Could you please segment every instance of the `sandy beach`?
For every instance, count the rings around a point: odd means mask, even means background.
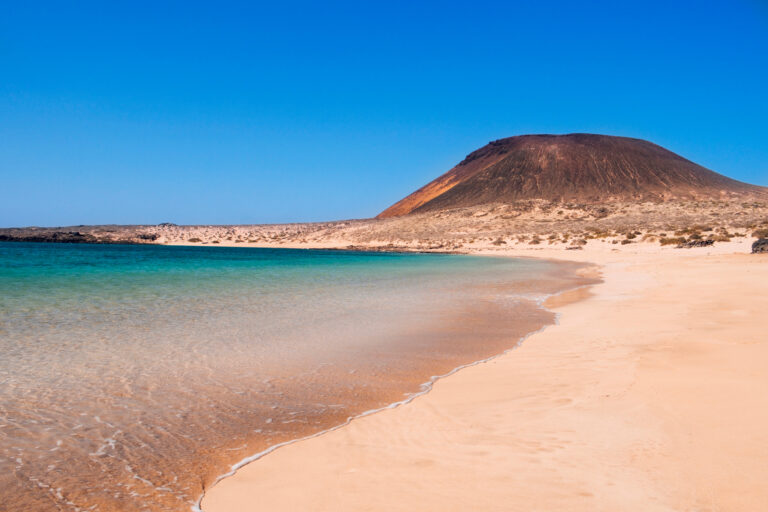
[[[577,260],[599,264],[603,283],[549,302],[560,315],[559,323],[527,339],[520,347],[489,362],[473,366],[437,382],[432,391],[403,406],[358,419],[343,428],[278,449],[209,489],[201,504],[204,512],[277,511],[390,511],[438,510],[529,511],[533,510],[744,511],[768,510],[768,376],[767,295],[768,256],[748,254],[749,239],[705,248],[674,249],[641,243],[617,250],[606,244],[589,244],[585,250],[566,251],[561,248],[487,248],[486,253]]]

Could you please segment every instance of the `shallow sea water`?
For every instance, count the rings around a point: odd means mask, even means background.
[[[209,247],[0,243],[0,510],[180,511],[192,508],[206,488],[238,461],[273,445],[333,427],[364,411],[379,408],[421,392],[432,377],[512,348],[521,337],[553,321],[553,314],[537,306],[544,296],[583,283],[569,266],[542,261],[451,255]]]

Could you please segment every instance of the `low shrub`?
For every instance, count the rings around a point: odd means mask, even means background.
[[[662,237],[659,241],[661,246],[671,245],[675,245],[682,244],[686,242],[686,238],[684,237]]]

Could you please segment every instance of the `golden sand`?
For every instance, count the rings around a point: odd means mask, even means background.
[[[734,242],[703,249],[675,250],[648,245],[623,247],[619,252],[603,244],[579,252],[559,249],[491,250],[505,254],[576,259],[601,264],[604,282],[591,288],[586,297],[572,296],[549,302],[561,315],[559,324],[531,337],[519,348],[487,363],[471,367],[438,382],[432,392],[404,406],[355,420],[350,425],[315,438],[286,446],[251,464],[209,490],[202,504],[205,512],[278,511],[535,511],[573,510],[594,511],[768,511],[768,315],[768,256],[746,254],[749,244]]]

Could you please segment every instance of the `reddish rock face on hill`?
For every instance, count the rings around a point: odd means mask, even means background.
[[[648,141],[622,137],[588,134],[524,135],[497,140],[471,153],[454,168],[382,212],[377,218],[382,218],[491,203],[506,203],[524,199],[539,199],[593,203],[608,201],[653,201],[703,199],[730,199],[738,197],[768,198],[768,189],[740,182],[707,169]]]

